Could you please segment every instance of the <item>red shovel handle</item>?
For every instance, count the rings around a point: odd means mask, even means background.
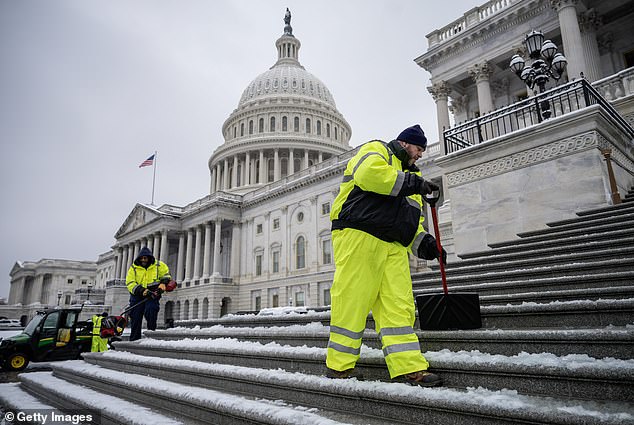
[[[432,217],[436,239],[437,248],[440,255],[439,260],[443,290],[445,295],[449,294],[448,293],[448,289],[446,281],[446,277],[445,268],[443,260],[441,241],[438,222],[436,209],[435,205],[439,198],[439,194],[433,197],[422,196],[429,204],[431,209]]]

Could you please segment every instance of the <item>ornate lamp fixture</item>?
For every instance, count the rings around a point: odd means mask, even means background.
[[[543,32],[534,30],[526,36],[524,41],[530,58],[534,61],[527,67],[524,60],[520,55],[514,55],[511,60],[510,65],[511,70],[531,89],[538,85],[540,92],[544,92],[546,83],[552,78],[556,80],[560,79],[567,65],[567,61],[563,54],[557,52],[557,46],[550,40],[544,40]],[[542,110],[542,114],[545,119],[550,117],[550,108],[548,102],[544,101],[541,106]]]

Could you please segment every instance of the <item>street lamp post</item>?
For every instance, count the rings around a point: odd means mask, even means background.
[[[61,289],[57,291],[57,305],[59,308],[60,302],[60,300],[63,294],[63,292]]]
[[[510,64],[511,70],[531,89],[538,85],[541,94],[545,91],[545,87],[550,78],[557,80],[560,79],[567,65],[567,61],[563,54],[557,52],[557,46],[550,40],[544,40],[543,32],[534,30],[526,36],[524,41],[529,55],[533,62],[527,67],[523,58],[517,54],[512,57]],[[551,114],[549,102],[545,99],[540,105],[542,117],[547,120]]]

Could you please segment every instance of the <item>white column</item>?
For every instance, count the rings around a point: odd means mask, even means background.
[[[259,155],[259,183],[261,184],[266,184],[265,173],[264,154],[264,150],[260,150]]]
[[[234,155],[233,160],[232,179],[231,183],[231,187],[234,188],[238,186],[237,182],[237,178],[238,160],[237,155]]]
[[[318,153],[318,163],[321,163],[323,160],[323,154],[320,150]]]
[[[194,234],[193,229],[189,228],[187,231],[186,256],[185,254],[185,280],[190,280],[192,276],[192,251]]]
[[[281,175],[279,155],[279,149],[275,147],[274,152],[274,181],[278,181],[280,179]]]
[[[232,237],[231,256],[229,276],[232,277],[239,277],[240,273],[240,257],[241,223],[237,222],[234,222],[232,228]]]
[[[205,237],[203,259],[203,277],[209,277],[210,262],[211,256],[211,232],[212,230],[211,223],[207,222],[209,223],[205,223]]]
[[[177,281],[182,283],[184,276],[184,266],[183,261],[184,263],[185,247],[185,234],[181,233],[179,236],[179,244],[177,258]]]
[[[584,73],[585,78],[591,82],[599,80],[602,76],[601,69],[601,63],[597,37],[597,31],[603,22],[594,9],[590,9],[581,15],[579,21],[583,45],[583,50],[586,63],[586,70]]]
[[[153,235],[153,246],[152,251],[154,255],[154,257],[158,260],[160,257],[160,239],[158,233],[157,235]]]
[[[447,154],[444,143],[443,134],[444,130],[449,129],[450,123],[448,104],[448,99],[451,89],[446,81],[438,81],[430,87],[427,87],[428,92],[431,94],[436,104],[437,115],[438,135],[440,142],[441,152],[442,156]]]
[[[477,88],[478,102],[481,115],[491,112],[494,108],[492,100],[489,78],[492,72],[491,65],[486,61],[468,68],[468,73],[476,83]]]
[[[211,171],[210,186],[210,193],[214,193],[216,190],[216,167],[213,167]]]
[[[304,160],[303,169],[307,169],[309,166],[309,153],[308,149],[305,149],[304,152]]]
[[[289,151],[289,156],[288,173],[289,175],[294,174],[295,170],[294,169],[294,149],[290,148]]]
[[[229,170],[228,164],[228,160],[227,157],[224,161],[224,171],[223,175],[224,179],[223,184],[223,188],[224,190],[228,190],[230,188],[229,183],[229,174],[228,170]]]
[[[163,262],[167,262],[169,257],[169,250],[167,230],[163,230],[161,234],[161,238],[160,255]]]
[[[587,68],[583,50],[583,44],[579,25],[577,17],[576,6],[579,0],[550,0],[552,8],[557,11],[558,15],[562,38],[564,54],[568,62],[567,71],[570,80],[579,78],[581,72],[587,72]]]
[[[117,253],[116,258],[114,279],[119,279],[121,278],[121,274],[122,254],[123,250],[120,246],[116,251]]]
[[[196,234],[195,240],[194,259],[193,275],[193,279],[198,279],[200,276],[200,268],[201,252],[202,230],[201,226],[196,226],[195,234]]]
[[[216,165],[216,183],[215,190],[217,191],[222,190],[222,182],[221,178],[222,174],[220,163]]]
[[[136,241],[134,244],[134,249],[133,256],[130,262],[131,263],[137,258],[140,251],[141,246],[141,242],[140,241]]]
[[[221,233],[221,229],[222,219],[216,219],[215,224],[214,248],[213,267],[213,276],[220,276],[220,249]]]
[[[246,152],[245,167],[245,185],[250,185],[251,183],[251,167],[250,152],[248,151]]]

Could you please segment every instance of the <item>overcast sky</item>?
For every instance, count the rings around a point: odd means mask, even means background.
[[[36,1],[0,0],[0,198],[3,203],[0,223],[0,296],[8,297],[11,267],[17,262],[50,258],[94,261],[114,244],[114,235],[136,203],[150,203],[152,194],[152,167],[137,168],[144,159],[158,150],[155,204],[185,205],[208,194],[210,178],[206,160],[223,142],[220,126],[235,108],[246,85],[273,65],[278,57],[274,43],[283,33],[285,7],[291,8],[293,33],[301,42],[299,62],[330,89],[338,108],[352,127],[351,147],[375,138],[391,140],[405,127],[419,122],[432,142],[437,140],[435,104],[427,91],[430,74],[412,61],[427,50],[426,35],[460,17],[466,11],[485,2],[473,0],[439,2],[424,0],[256,0],[118,0],[98,1],[78,0]]]

